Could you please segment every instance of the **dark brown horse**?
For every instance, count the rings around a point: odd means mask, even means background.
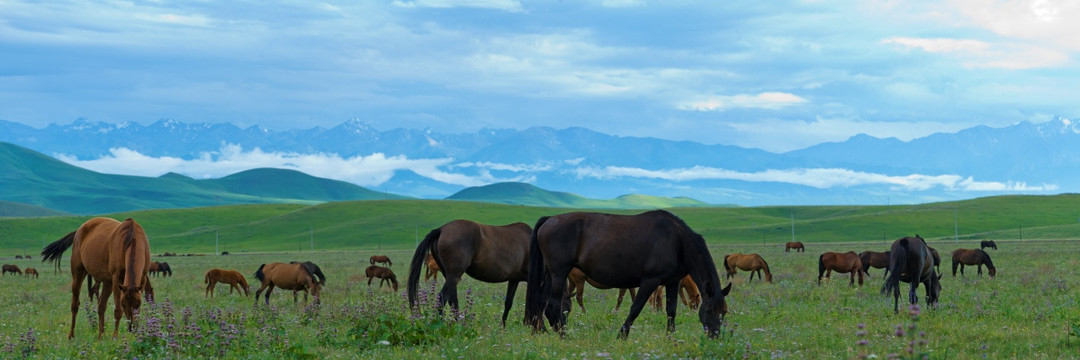
[[[798,252],[805,252],[805,248],[803,243],[795,241],[796,242],[786,242],[785,247],[785,252],[789,252],[791,249],[795,249],[797,253]]]
[[[911,287],[908,294],[910,303],[915,305],[918,301],[916,291],[920,282],[926,287],[927,304],[932,305],[937,302],[941,288],[940,281],[941,276],[937,274],[934,268],[933,255],[923,239],[918,234],[914,237],[907,237],[896,240],[890,247],[890,275],[886,280],[880,292],[887,295],[891,293],[894,297],[894,313],[898,313],[899,285],[901,281],[910,283]]]
[[[612,287],[599,283],[589,278],[579,269],[573,268],[568,275],[568,288],[571,289],[568,297],[576,298],[577,302],[583,313],[587,312],[583,305],[583,293],[585,282],[598,289],[611,289]],[[635,288],[620,288],[615,310],[619,310],[625,294],[629,290],[631,298],[636,297],[636,292]],[[569,306],[565,311],[570,311]]]
[[[997,250],[997,246],[995,242],[992,240],[986,240],[980,242],[980,249],[993,248],[991,249]]]
[[[384,255],[374,255],[369,258],[370,264],[373,265],[377,263],[387,264],[385,265],[391,268],[392,264],[392,263],[389,257]]]
[[[38,278],[39,274],[35,268],[31,267],[27,267],[24,271],[24,275],[28,277],[33,276],[34,278]]]
[[[868,270],[871,268],[875,268],[884,269],[884,274],[883,278],[887,277],[889,272],[888,268],[890,251],[881,252],[871,251],[864,251],[858,255],[861,262],[863,271],[868,275]]]
[[[518,223],[501,226],[486,225],[466,220],[454,220],[428,233],[418,246],[411,261],[407,285],[407,292],[410,306],[416,307],[417,282],[419,282],[420,270],[425,254],[430,252],[443,273],[446,281],[440,292],[437,305],[440,310],[448,302],[456,311],[458,307],[457,286],[461,279],[462,274],[467,274],[475,279],[490,283],[508,282],[502,319],[503,327],[510,310],[519,282],[526,280],[529,260],[529,238],[532,231],[528,224]]]
[[[982,265],[986,265],[988,269],[989,277],[996,277],[996,269],[987,253],[981,249],[957,249],[951,252],[952,258],[952,273],[955,278],[958,265],[962,276],[964,271],[964,265],[975,265],[978,269],[978,275],[982,276]]]
[[[61,256],[68,248],[72,248],[71,262],[72,282],[72,300],[71,305],[72,321],[68,337],[73,338],[77,312],[79,308],[79,292],[83,282],[88,276],[100,283],[113,294],[115,306],[114,314],[115,320],[113,337],[117,336],[119,322],[122,316],[129,320],[129,331],[133,328],[135,311],[141,306],[144,285],[149,291],[148,274],[150,249],[144,229],[130,218],[122,222],[113,219],[100,217],[91,219],[82,224],[79,228],[45,247],[41,253],[43,262],[50,261],[59,263]],[[98,300],[99,339],[104,332],[104,315],[107,304],[107,296]]]
[[[215,288],[217,283],[230,284],[230,295],[234,289],[238,292],[243,292],[244,296],[249,296],[249,286],[244,276],[239,271],[233,270],[225,270],[216,268],[208,271],[204,276],[204,282],[206,285],[206,289],[204,292],[204,297],[213,297]]]
[[[269,306],[269,298],[275,286],[287,290],[294,290],[294,303],[298,302],[296,291],[304,291],[306,301],[309,293],[312,295],[314,304],[320,304],[320,284],[315,278],[308,266],[306,266],[302,263],[271,263],[269,264],[261,264],[253,276],[261,282],[261,287],[257,291],[255,297],[255,304],[257,305],[258,299],[263,290],[268,288],[265,297],[265,303]]]
[[[702,236],[694,232],[684,221],[667,211],[658,210],[635,215],[620,215],[597,213],[577,212],[539,218],[530,242],[530,261],[526,303],[526,321],[538,331],[545,330],[542,316],[546,316],[553,329],[561,334],[567,321],[561,307],[569,272],[576,266],[588,277],[600,283],[619,288],[640,287],[628,315],[619,332],[619,337],[625,340],[633,323],[656,288],[662,285],[666,287],[668,330],[674,331],[679,285],[683,277],[690,275],[702,291],[703,300],[699,312],[699,318],[709,336],[714,337],[720,333],[723,317],[727,312],[725,298],[732,285],[722,288],[715,264]]]
[[[2,265],[2,272],[0,272],[0,275],[5,275],[10,272],[10,273],[22,275],[23,273],[17,265],[9,264],[6,264]]]
[[[390,268],[372,265],[366,268],[365,272],[368,279],[368,286],[370,286],[373,279],[378,278],[380,279],[379,288],[381,288],[384,283],[392,285],[393,291],[396,292],[398,288],[398,281],[396,280],[396,276]]]
[[[857,254],[851,251],[845,253],[833,252],[826,252],[819,256],[819,267],[818,285],[820,285],[823,278],[829,278],[833,270],[839,273],[849,273],[852,275],[848,286],[853,286],[857,275],[859,286],[863,286],[864,278],[863,266]]]
[[[436,280],[440,271],[438,264],[430,253],[428,253],[425,258],[424,262],[426,269],[424,281],[429,281],[432,277]]]
[[[771,273],[768,265],[762,257],[758,254],[732,254],[724,256],[723,264],[726,270],[728,279],[733,278],[739,269],[746,271],[750,271],[750,279],[751,283],[755,272],[761,280],[762,278],[762,271],[764,271],[765,277],[765,281],[771,283],[772,279]]]
[[[171,276],[172,272],[171,268],[167,262],[151,262],[150,267],[148,271],[151,275],[156,277],[160,272],[162,276]]]

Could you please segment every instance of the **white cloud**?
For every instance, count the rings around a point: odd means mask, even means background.
[[[1069,55],[1060,51],[1028,44],[1006,43],[997,43],[993,44],[981,41],[966,39],[931,38],[892,37],[881,41],[886,44],[898,44],[907,49],[918,49],[932,53],[952,54],[958,56],[966,67],[973,68],[988,68],[1021,69],[1053,67],[1064,65],[1069,62]]]
[[[421,0],[411,1],[393,0],[392,5],[401,7],[410,8],[424,7],[435,8],[448,8],[463,7],[482,8],[511,11],[521,11],[522,7],[520,2],[512,0]]]
[[[736,108],[753,108],[773,110],[808,102],[805,98],[793,94],[780,92],[765,92],[755,95],[749,95],[743,94],[728,96],[711,96],[703,99],[690,101],[679,104],[677,107],[682,110],[705,111],[721,111]]]

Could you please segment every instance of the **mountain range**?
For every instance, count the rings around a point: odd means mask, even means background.
[[[863,135],[783,153],[738,147],[651,138],[614,136],[582,128],[483,129],[470,133],[448,134],[422,129],[393,129],[380,132],[361,120],[349,120],[336,127],[273,131],[256,126],[240,128],[230,124],[188,123],[165,119],[146,126],[132,122],[116,124],[79,120],[67,125],[52,125],[39,129],[0,119],[0,140],[73,162],[115,157],[115,149],[126,149],[150,158],[224,160],[227,146],[235,146],[245,152],[334,156],[346,159],[379,155],[404,162],[385,176],[363,180],[350,179],[345,173],[367,171],[363,166],[315,175],[350,182],[381,192],[420,198],[447,198],[467,188],[505,182],[528,183],[544,189],[598,199],[612,199],[627,194],[696,199],[715,204],[772,205],[921,203],[1006,194],[1049,194],[1080,191],[1071,179],[1080,174],[1080,125],[1061,117],[1044,123],[1023,122],[1002,128],[979,126],[952,133],[939,133],[909,141]],[[310,172],[293,157],[278,167]],[[425,167],[410,165],[410,161],[427,162]]]

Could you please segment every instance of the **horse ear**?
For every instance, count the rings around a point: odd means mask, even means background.
[[[730,292],[732,285],[733,284],[729,282],[729,283],[726,287],[722,289],[722,296],[727,296]]]

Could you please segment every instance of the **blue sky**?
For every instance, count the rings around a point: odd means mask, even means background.
[[[151,123],[165,117],[187,122],[223,122],[276,129],[330,127],[357,117],[382,130],[401,127],[465,133],[483,128],[584,127],[615,135],[644,136],[787,151],[826,141],[840,141],[859,133],[906,140],[936,132],[950,132],[977,125],[1004,126],[1021,121],[1042,122],[1056,116],[1075,117],[1080,113],[1080,73],[1076,59],[1080,46],[1080,2],[1053,0],[1019,1],[975,0],[893,1],[605,1],[421,0],[322,2],[298,1],[59,1],[35,2],[0,0],[0,118],[39,127],[84,118],[97,121]]]

